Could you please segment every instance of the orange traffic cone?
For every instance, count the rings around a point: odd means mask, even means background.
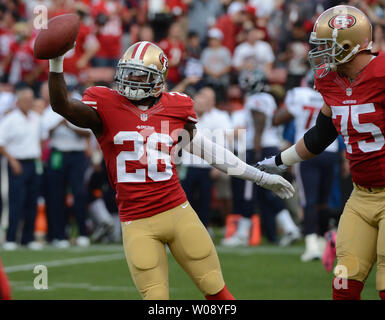
[[[229,214],[226,218],[225,237],[225,238],[229,238],[236,232],[239,220],[241,217],[241,215],[239,214]]]
[[[256,246],[260,245],[261,241],[261,229],[260,218],[258,214],[254,214],[251,218],[251,227],[249,243],[250,246]]]
[[[35,221],[35,233],[40,236],[44,235],[46,234],[48,229],[46,213],[46,206],[44,202],[43,200],[43,202],[39,202],[37,208],[37,213]]]

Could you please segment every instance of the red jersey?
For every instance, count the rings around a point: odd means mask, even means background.
[[[98,57],[106,58],[111,59],[119,59],[121,52],[121,38],[123,34],[122,26],[121,22],[120,17],[116,16],[111,16],[107,22],[104,26],[100,28],[96,35],[98,40],[100,44],[100,48],[96,55]]]
[[[6,29],[0,29],[0,61],[2,61],[8,56],[12,53],[11,48],[15,42],[15,36],[10,30]],[[6,70],[4,70],[5,73],[9,73],[11,63],[10,63],[6,66]]]
[[[378,187],[385,186],[385,141],[384,137],[385,131],[385,52],[381,52],[366,66],[352,83],[345,77],[341,77],[335,72],[331,72],[323,78],[319,79],[316,78],[315,87],[322,95],[326,104],[331,106],[333,122],[339,134],[343,136],[346,147],[346,155],[349,160],[351,173],[353,182],[364,187]]]
[[[63,68],[64,72],[72,74],[78,76],[81,70],[77,66],[77,61],[82,57],[86,50],[87,45],[92,42],[92,44],[97,41],[95,36],[94,36],[90,27],[82,23],[79,28],[79,32],[77,37],[76,42],[75,48],[71,49],[64,55]]]
[[[144,111],[134,105],[126,98],[114,90],[104,87],[91,87],[86,90],[83,97],[83,102],[96,109],[103,123],[103,132],[98,141],[103,153],[110,182],[117,193],[116,198],[121,221],[128,221],[148,217],[175,207],[188,200],[180,184],[173,159],[173,152],[178,141],[178,134],[188,121],[196,122],[196,116],[193,106],[193,102],[188,96],[178,93],[164,93],[156,104]]]
[[[184,47],[183,41],[179,41],[178,43],[173,43],[167,38],[160,41],[159,46],[162,49],[169,60],[169,64],[173,64],[169,66],[167,78],[170,81],[175,84],[181,81],[181,75],[179,70],[182,59],[183,61]]]
[[[40,60],[35,58],[33,54],[33,47],[35,39],[35,36],[34,36],[20,43],[15,42],[11,44],[11,48],[10,49],[13,53],[13,57],[10,72],[10,83],[15,84],[20,81],[25,80],[25,77],[29,74],[39,65],[43,67],[43,72],[41,72],[37,80],[42,82],[48,80],[48,60]]]

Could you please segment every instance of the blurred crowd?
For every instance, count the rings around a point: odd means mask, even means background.
[[[67,247],[72,244],[88,246],[91,241],[119,241],[119,225],[113,192],[108,182],[100,151],[94,138],[87,130],[79,130],[54,113],[49,106],[48,81],[48,61],[34,59],[33,44],[37,35],[36,20],[43,5],[49,18],[66,13],[77,13],[81,20],[76,46],[65,55],[64,64],[65,77],[71,96],[80,98],[84,89],[92,85],[103,85],[114,88],[115,67],[123,52],[133,43],[144,40],[157,43],[169,58],[168,90],[183,92],[195,98],[198,117],[206,128],[240,129],[246,127],[242,114],[245,101],[245,92],[238,78],[244,71],[261,70],[264,74],[271,94],[278,108],[284,108],[287,92],[304,84],[303,80],[309,70],[307,55],[310,48],[308,40],[316,18],[327,8],[343,3],[354,5],[365,11],[374,25],[374,51],[384,50],[385,0],[354,0],[348,1],[324,0],[105,0],[0,0],[0,136],[1,167],[2,225],[8,228],[4,248],[11,250],[21,244],[39,250],[42,242],[36,236],[43,234],[44,240],[58,247]],[[229,178],[205,166],[194,166],[184,162],[179,169],[180,178],[190,200],[207,227],[215,225],[225,226],[225,237],[231,238],[243,218],[234,205],[236,187]],[[250,230],[250,244],[259,244],[258,229],[261,222],[263,233],[270,242],[286,245],[291,241],[282,241],[282,226],[277,219],[277,225],[265,214],[249,216],[246,225]],[[338,160],[337,177],[330,198],[330,208],[339,213],[350,190],[349,176],[343,160]],[[283,149],[295,142],[292,121],[277,128],[278,148]],[[286,210],[284,216],[300,227],[303,216],[298,200],[294,199],[286,203],[279,211]],[[252,211],[259,214],[258,201]],[[35,121],[41,124],[37,135]],[[13,215],[4,215],[5,211],[17,212]],[[294,225],[288,233],[297,233]],[[293,181],[294,175],[289,172],[287,177]]]

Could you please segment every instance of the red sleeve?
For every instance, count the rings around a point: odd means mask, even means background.
[[[190,98],[189,97],[190,102],[186,107],[186,118],[187,122],[191,122],[196,123],[198,122],[198,120],[194,107],[194,103],[192,99]]]
[[[97,105],[98,99],[96,94],[95,93],[95,87],[90,87],[86,89],[84,93],[83,92],[82,102],[96,109],[97,109]]]

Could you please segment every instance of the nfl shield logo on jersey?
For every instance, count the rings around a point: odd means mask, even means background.
[[[346,94],[347,96],[351,96],[352,94],[352,88],[347,88],[346,90]]]
[[[148,119],[148,118],[147,114],[141,114],[140,119],[143,121],[147,121]]]

